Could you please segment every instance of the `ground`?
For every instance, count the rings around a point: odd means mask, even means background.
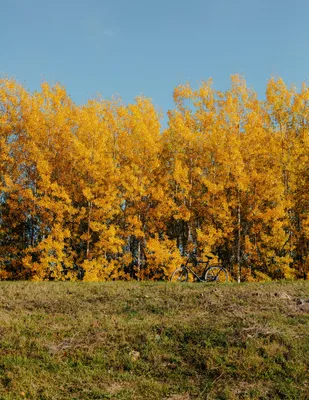
[[[121,399],[125,400],[154,399],[177,400],[210,399],[309,399],[309,282],[299,281],[258,284],[188,284],[120,282],[100,283],[60,283],[0,282],[0,399],[31,399],[35,400],[60,399]]]

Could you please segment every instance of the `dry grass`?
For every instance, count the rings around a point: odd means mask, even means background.
[[[121,399],[125,400],[152,399],[182,400],[205,399],[309,399],[309,334],[309,282],[288,282],[263,284],[225,285],[142,283],[44,283],[0,282],[0,399],[54,399]]]

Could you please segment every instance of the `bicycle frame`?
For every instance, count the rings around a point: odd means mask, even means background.
[[[181,266],[174,271],[170,279],[172,281],[176,281],[187,282],[189,273],[191,273],[193,277],[193,281],[198,282],[228,282],[228,273],[225,267],[220,264],[215,264],[211,265],[210,261],[214,258],[206,255],[207,261],[202,260],[198,260],[195,256],[191,257],[188,257],[185,262]],[[194,269],[200,264],[205,264],[204,269],[200,268],[197,274]]]
[[[183,269],[185,269],[193,274],[198,281],[202,282],[206,281],[201,277],[205,276],[205,273],[207,270],[208,269],[210,260],[205,261],[201,261],[189,259],[188,258],[186,262],[183,266]],[[189,264],[193,264],[195,268],[198,264],[206,264],[201,276],[199,276],[187,265]]]

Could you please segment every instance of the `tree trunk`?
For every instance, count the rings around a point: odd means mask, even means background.
[[[139,239],[138,242],[138,248],[137,261],[138,277],[138,281],[142,280],[141,279],[140,277],[141,269],[141,244]]]
[[[240,198],[239,189],[237,194],[238,200],[238,204],[237,217],[238,231],[237,250],[237,267],[238,265],[237,272],[237,280],[239,284],[241,281],[241,269],[240,258],[241,240],[241,213],[240,202]]]
[[[91,216],[92,206],[92,202],[88,202],[89,211],[88,214],[88,219],[87,236],[86,253],[86,258],[89,259],[90,257],[90,228]]]

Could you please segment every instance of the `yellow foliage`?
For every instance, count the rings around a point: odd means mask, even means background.
[[[165,238],[160,240],[158,236],[151,238],[147,241],[147,250],[146,248],[147,260],[148,274],[151,274],[152,279],[168,279],[173,271],[180,266],[182,262],[182,258],[176,245],[176,242]]]
[[[176,87],[174,91],[175,109],[168,111],[168,127],[162,130],[161,115],[147,98],[139,97],[126,106],[118,97],[111,100],[94,99],[81,106],[74,104],[62,86],[43,83],[39,92],[31,93],[13,79],[0,79],[0,279],[66,280],[83,279],[89,281],[116,279],[167,279],[172,271],[181,264],[183,254],[193,251],[199,254],[213,254],[225,265],[236,265],[233,279],[237,280],[237,265],[251,265],[242,267],[242,280],[254,280],[307,278],[308,274],[309,224],[309,129],[309,88],[304,84],[300,91],[289,87],[279,78],[268,81],[265,101],[260,101],[254,91],[248,88],[243,77],[233,74],[230,89],[223,92],[214,89],[211,80],[204,82],[196,89],[187,84]]]

